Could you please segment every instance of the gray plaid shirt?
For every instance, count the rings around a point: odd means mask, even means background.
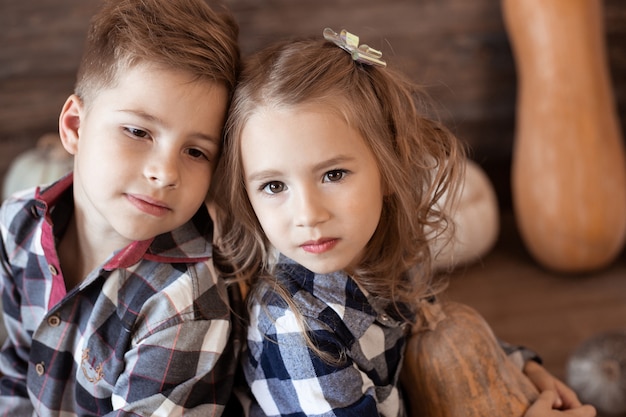
[[[110,257],[103,265],[90,273],[79,286],[66,293],[55,244],[72,214],[72,179],[71,174],[42,192],[23,194],[5,202],[0,210],[1,254],[1,277],[4,317],[9,336],[0,356],[0,416],[154,416],[158,415],[219,416],[230,396],[238,350],[230,346],[232,322],[224,284],[213,273],[211,261],[211,243],[212,224],[205,208],[201,208],[191,221],[178,229],[147,241],[135,242]]]

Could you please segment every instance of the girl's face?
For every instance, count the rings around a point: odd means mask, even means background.
[[[380,174],[375,157],[359,133],[348,126],[344,120],[319,105],[284,109],[262,108],[249,119],[242,132],[241,145],[245,184],[250,201],[258,219],[271,244],[285,255],[316,273],[326,273],[342,270],[352,271],[360,261],[365,247],[376,230],[382,212],[383,194]]]

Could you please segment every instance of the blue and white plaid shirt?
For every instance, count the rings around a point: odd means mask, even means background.
[[[399,385],[399,375],[409,328],[407,324],[394,318],[385,308],[372,297],[364,293],[346,273],[316,274],[281,255],[276,279],[283,284],[302,314],[304,328],[285,301],[273,291],[272,284],[262,283],[252,301],[247,340],[248,351],[242,355],[243,372],[250,391],[238,392],[241,402],[249,416],[406,416],[406,411]],[[343,359],[339,364],[328,364],[307,347],[303,336],[305,329],[320,349],[334,357]],[[504,351],[522,361],[534,357],[534,353],[519,347],[503,344]]]
[[[216,416],[221,414],[230,395],[238,349],[230,345],[232,325],[226,288],[212,271],[211,221],[205,208],[201,208],[190,222],[176,230],[147,241],[135,242],[110,257],[103,265],[90,273],[79,286],[66,293],[55,245],[72,214],[72,174],[41,192],[27,192],[7,200],[0,210],[2,296],[5,322],[9,335],[0,355],[0,416],[7,416],[161,416],[165,415]]]

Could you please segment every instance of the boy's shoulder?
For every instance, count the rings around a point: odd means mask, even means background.
[[[44,225],[49,224],[44,220],[47,212],[54,206],[56,212],[66,219],[72,214],[71,204],[73,204],[72,193],[68,191],[68,179],[64,178],[61,183],[57,182],[52,185],[41,185],[15,192],[2,202],[0,209],[0,231],[3,256],[10,261],[13,266],[19,269],[26,268],[28,263],[32,256],[43,256],[44,235],[45,229]],[[49,198],[50,193],[58,198],[53,203]]]
[[[71,187],[73,183],[73,176],[69,174],[50,184],[38,185],[15,192],[2,202],[0,209],[0,224],[4,225],[13,224],[21,226],[33,223],[37,223],[44,213],[57,203],[62,196],[67,196],[72,200],[72,194],[67,192]],[[73,201],[66,201],[70,205]]]
[[[38,187],[34,187],[16,192],[11,195],[3,201],[0,207],[0,223],[3,229],[16,222],[22,224],[27,222],[34,217],[33,213],[34,207],[36,204],[36,196],[38,192]]]
[[[36,197],[38,187],[30,187],[25,189],[14,192],[3,201],[2,202],[2,207],[18,207],[26,205],[30,202],[34,201]]]
[[[180,259],[187,259],[191,261],[195,259],[199,260],[208,258],[212,256],[212,243],[214,226],[211,218],[205,205],[202,205],[188,222],[170,232],[156,236],[150,245],[149,251],[152,255],[173,260]]]

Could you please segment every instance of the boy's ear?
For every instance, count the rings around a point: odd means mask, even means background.
[[[63,146],[67,152],[73,155],[77,154],[79,135],[80,137],[79,130],[84,109],[82,100],[76,95],[72,94],[66,101],[61,111],[59,119],[59,133]]]

